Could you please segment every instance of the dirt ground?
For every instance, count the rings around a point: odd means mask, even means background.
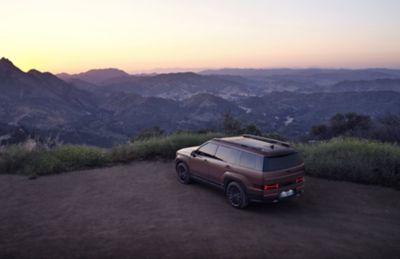
[[[172,163],[153,162],[138,162],[132,164],[45,177],[32,180],[20,176],[0,175],[0,258],[217,258],[400,258],[400,192],[393,189],[342,182],[338,182],[308,177],[304,197],[276,204],[263,205],[259,204],[252,205],[246,210],[238,210],[229,206],[221,192],[201,184],[181,185],[176,179]]]

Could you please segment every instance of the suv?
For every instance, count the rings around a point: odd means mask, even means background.
[[[182,184],[189,184],[191,180],[195,180],[213,185],[224,190],[229,203],[236,208],[245,208],[250,201],[273,202],[277,202],[283,199],[299,196],[303,193],[304,181],[304,164],[299,155],[288,143],[266,138],[250,135],[236,136],[238,137],[215,138],[206,142],[200,146],[184,148],[177,151],[175,163],[178,179]]]

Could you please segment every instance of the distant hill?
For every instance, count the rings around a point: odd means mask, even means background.
[[[163,129],[168,131],[183,130],[187,129],[216,128],[220,126],[220,122],[226,112],[239,116],[243,111],[233,102],[228,101],[216,96],[208,94],[198,94],[182,101],[178,101],[156,97],[144,97],[135,94],[117,93],[113,93],[107,97],[101,108],[112,113],[107,124],[113,131],[128,135],[139,131],[144,128],[159,126]]]
[[[357,91],[393,91],[400,92],[400,79],[377,79],[373,80],[369,80],[349,81],[343,81],[333,85],[326,88],[327,91],[334,92]]]
[[[371,91],[366,92],[315,93],[311,94],[288,92],[276,92],[257,97],[246,97],[239,100],[230,101],[210,94],[198,94],[181,101],[177,101],[154,97],[144,97],[133,94],[113,94],[108,97],[102,108],[111,112],[110,122],[104,124],[112,126],[114,132],[121,130],[126,134],[157,125],[168,131],[182,129],[221,128],[223,116],[227,111],[244,123],[255,123],[264,130],[277,131],[292,137],[305,135],[312,125],[326,121],[336,113],[356,112],[369,115],[375,118],[390,113],[400,113],[400,93],[388,91]]]
[[[82,114],[89,114],[95,111],[96,107],[95,101],[87,92],[80,90],[49,73],[42,73],[36,70],[31,70],[26,73],[14,66],[12,62],[4,58],[0,59],[0,118],[1,122],[11,124],[26,124],[35,127],[45,128],[64,125],[74,123]]]
[[[72,83],[77,88],[97,93],[104,94],[119,92],[131,93],[148,96],[178,100],[182,100],[201,93],[206,93],[218,96],[228,100],[236,100],[244,97],[264,95],[273,92],[281,92],[285,91],[307,93],[321,92],[387,90],[399,91],[395,81],[400,79],[400,70],[378,69],[351,70],[347,69],[223,69],[204,71],[200,74],[191,72],[142,75],[129,75],[125,74],[118,76],[89,81],[80,77],[69,77],[68,82]],[[365,85],[366,81],[370,81],[368,87],[361,87],[361,83]]]
[[[213,69],[201,71],[200,74],[215,75],[232,75],[250,77],[259,77],[282,76],[290,76],[313,77],[346,77],[349,79],[355,80],[355,78],[363,77],[365,80],[366,78],[364,77],[384,78],[390,77],[391,78],[400,76],[400,69],[373,68],[367,69],[333,69],[313,68],[297,69],[283,68],[261,69],[233,68],[225,68],[221,69]]]
[[[76,74],[72,74],[64,73],[57,74],[57,78],[58,77],[66,81],[69,81],[74,79],[86,81],[86,82],[94,84],[99,84],[105,81],[115,78],[123,77],[127,77],[130,75],[122,70],[113,68],[107,68],[105,69],[93,69],[86,72]]]
[[[310,83],[318,85],[330,85],[347,80],[369,80],[387,78],[400,78],[400,70],[394,69],[375,68],[369,69],[318,69],[314,68],[304,69],[244,69],[235,68],[231,69],[226,69],[206,70],[201,72],[201,74],[210,75],[230,75],[262,79],[278,83],[283,80],[286,81],[291,81],[301,83]]]
[[[145,128],[157,126],[168,132],[178,130],[221,129],[224,114],[228,112],[245,124],[254,123],[264,131],[276,131],[294,138],[304,135],[312,125],[324,122],[337,112],[355,112],[376,117],[389,113],[400,114],[400,98],[399,83],[400,79],[396,77],[397,70],[369,70],[357,71],[351,76],[352,70],[343,71],[339,70],[274,70],[266,77],[248,77],[240,75],[214,75],[190,73],[174,73],[154,75],[129,75],[122,71],[112,71],[106,76],[98,71],[90,73],[92,77],[98,72],[102,75],[98,78],[83,77],[79,78],[71,77],[65,81],[49,73],[32,70],[26,73],[14,66],[11,62],[3,57],[0,61],[0,137],[9,135],[12,130],[21,126],[41,135],[58,135],[60,139],[68,143],[82,143],[105,146],[123,142],[133,135]],[[364,76],[365,80],[344,80],[326,85],[320,82],[334,81],[345,78],[358,78]],[[377,76],[383,76],[388,78],[369,79]],[[252,72],[261,74],[264,70]]]
[[[256,95],[255,83],[251,84],[251,80],[243,78],[239,79],[238,77],[208,76],[196,74],[196,73],[187,72],[185,73],[175,73],[141,76],[135,76],[115,78],[106,82],[103,82],[102,86],[95,90],[105,93],[118,92],[134,93],[146,96],[153,96],[177,100],[182,100],[184,99],[200,93],[207,93],[220,96],[229,99],[236,99],[245,96]]]
[[[400,93],[389,91],[370,91],[368,92],[349,92],[327,93],[314,93],[310,94],[287,92],[275,92],[259,97],[252,97],[244,99],[238,102],[240,106],[249,111],[242,120],[253,121],[262,128],[285,133],[292,136],[297,136],[305,134],[310,128],[311,125],[328,121],[330,117],[337,113],[353,112],[370,115],[374,118],[390,113],[395,114],[400,114]]]
[[[8,125],[14,128],[18,126],[23,126],[36,133],[43,136],[50,135],[54,136],[59,135],[61,139],[70,143],[83,143],[103,145],[109,145],[115,141],[110,139],[110,132],[105,132],[87,127],[88,117],[92,117],[96,118],[99,112],[98,105],[98,98],[89,92],[81,90],[62,80],[50,73],[43,73],[36,70],[31,70],[26,73],[17,68],[10,60],[3,58],[0,61],[0,122],[4,125]],[[8,134],[3,130],[2,134]],[[3,126],[3,129],[8,129]]]

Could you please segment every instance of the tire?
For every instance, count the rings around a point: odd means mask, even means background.
[[[242,185],[237,182],[233,181],[234,182],[230,182],[226,188],[226,196],[229,203],[235,208],[242,209],[248,206],[248,198],[244,188],[243,189]]]
[[[179,182],[183,184],[189,184],[191,181],[190,175],[190,171],[187,165],[183,162],[179,162],[176,166],[176,170],[178,179]]]

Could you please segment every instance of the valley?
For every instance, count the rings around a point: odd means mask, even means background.
[[[143,129],[158,126],[166,132],[181,130],[221,130],[224,115],[229,113],[243,124],[255,123],[263,132],[279,132],[292,140],[308,134],[311,126],[325,122],[337,112],[355,112],[378,118],[387,114],[400,114],[400,70],[378,69],[353,70],[305,69],[301,70],[285,69],[238,69],[210,70],[199,73],[185,72],[180,73],[133,75],[117,69],[99,69],[73,75],[63,73],[56,76],[50,73],[33,70],[24,73],[9,60],[2,58],[0,62],[0,125],[5,133],[21,126],[44,136],[56,136],[65,143],[98,145],[106,147],[125,142]]]

